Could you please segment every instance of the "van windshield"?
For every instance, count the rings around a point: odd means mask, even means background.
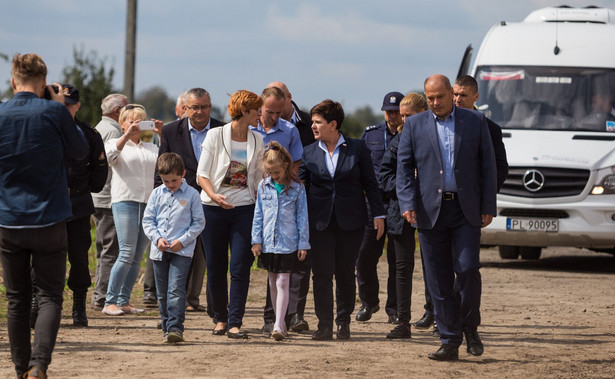
[[[521,66],[483,66],[478,68],[476,75],[480,97],[476,105],[484,113],[503,128],[514,129],[565,130],[577,130],[607,132],[615,132],[615,111],[613,107],[615,98],[615,70],[611,69]]]

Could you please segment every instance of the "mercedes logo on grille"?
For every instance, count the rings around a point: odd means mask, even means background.
[[[545,182],[545,178],[543,174],[537,170],[533,169],[525,172],[523,179],[523,184],[524,188],[531,192],[536,192],[542,189]]]

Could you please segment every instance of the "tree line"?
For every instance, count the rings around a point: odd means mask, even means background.
[[[69,83],[79,90],[82,104],[77,117],[81,120],[95,126],[100,120],[102,115],[100,105],[103,98],[111,93],[118,93],[122,91],[112,87],[115,70],[105,57],[99,57],[95,51],[86,52],[83,47],[73,49],[73,62],[62,69],[62,83]],[[174,110],[177,97],[170,97],[164,88],[160,86],[153,86],[138,93],[134,101],[145,106],[149,116],[167,122],[171,121],[176,118]],[[374,114],[370,106],[366,105],[346,115],[342,128],[345,135],[355,138],[359,138],[366,127],[383,122],[383,117],[381,113]],[[226,109],[213,104],[211,116],[222,121],[227,120]],[[13,91],[8,80],[4,91],[0,86],[0,100],[7,100],[13,96]],[[10,62],[11,57],[0,52],[0,59]]]

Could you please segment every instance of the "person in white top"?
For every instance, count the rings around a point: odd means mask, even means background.
[[[111,196],[112,210],[117,232],[119,247],[118,257],[111,270],[105,303],[102,313],[114,316],[129,313],[139,313],[144,311],[130,305],[130,296],[139,271],[143,253],[149,242],[142,228],[141,224],[147,201],[154,187],[154,173],[158,152],[158,147],[152,143],[141,141],[140,136],[139,122],[146,119],[146,111],[142,105],[134,104],[128,104],[121,111],[119,121],[124,133],[120,138],[110,139],[104,144],[109,163],[113,170],[113,175],[111,183]],[[155,132],[159,134],[163,124],[160,120],[153,120],[155,124]]]
[[[263,137],[258,133],[250,130],[249,126],[257,126],[262,100],[258,95],[246,90],[235,91],[230,99],[228,109],[232,122],[223,126],[211,129],[205,138],[197,170],[197,180],[202,189],[201,196],[205,217],[207,221],[203,234],[203,244],[206,256],[207,274],[207,287],[216,324],[213,335],[224,335],[228,329],[227,337],[239,339],[249,338],[246,333],[240,331],[244,314],[250,278],[250,271],[254,258],[251,252],[251,231],[258,182],[263,178],[262,162],[263,146]],[[228,247],[230,243],[230,268],[231,278],[230,295],[227,291],[227,273],[229,269]]]

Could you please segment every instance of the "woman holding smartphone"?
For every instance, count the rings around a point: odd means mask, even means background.
[[[108,161],[113,170],[113,176],[111,182],[112,210],[118,238],[119,248],[118,258],[111,269],[105,303],[102,313],[111,316],[144,312],[130,304],[130,296],[139,271],[143,253],[149,242],[142,228],[142,219],[144,210],[154,186],[154,173],[158,152],[158,147],[152,143],[141,141],[139,122],[146,120],[146,111],[142,105],[134,104],[129,104],[122,109],[119,118],[119,122],[124,132],[120,138],[108,140],[105,144],[105,149]],[[158,120],[152,120],[154,124],[154,132],[160,133],[163,123]]]

